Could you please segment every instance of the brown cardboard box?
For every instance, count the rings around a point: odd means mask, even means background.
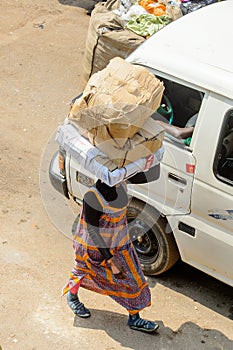
[[[91,133],[95,139],[97,136],[99,141],[103,142],[112,139],[117,140],[116,142],[121,148],[129,138],[131,138],[140,130],[146,119],[148,119],[153,112],[144,106],[126,105],[120,104],[122,105],[107,106],[103,107],[99,106],[87,108],[79,112],[80,118],[70,118],[71,121],[76,125],[78,129],[83,131],[86,130],[88,131],[91,138],[92,138]]]
[[[122,139],[119,138],[115,139],[109,138],[104,141],[97,135],[89,134],[89,139],[91,143],[97,147],[110,158],[113,163],[117,165],[118,169],[130,163],[154,153],[162,146],[164,135],[164,130],[161,125],[151,118],[149,118],[144,124],[142,128],[135,134],[133,138],[126,141],[122,147],[118,146],[122,143]]]
[[[160,105],[164,88],[163,83],[145,68],[127,62],[121,58],[117,57],[112,59],[106,68],[96,73],[90,78],[82,96],[76,100],[69,113],[69,118],[75,122],[77,126],[87,130],[95,136],[98,132],[99,136],[103,137],[102,141],[106,141],[110,138],[118,140],[119,146],[123,146],[127,140],[132,138],[154,111],[156,111]]]

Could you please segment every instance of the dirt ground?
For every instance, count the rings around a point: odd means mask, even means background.
[[[59,350],[96,349],[111,350],[125,349],[192,350],[205,349],[212,350],[233,350],[233,297],[231,288],[182,263],[178,263],[172,270],[158,278],[148,278],[152,294],[152,306],[143,312],[144,317],[158,321],[160,328],[157,335],[149,335],[127,329],[127,312],[108,298],[81,290],[81,297],[92,312],[92,318],[85,320],[75,319],[60,291],[68,278],[73,262],[73,252],[70,237],[71,226],[70,219],[59,205],[63,199],[55,194],[47,178],[47,171],[52,150],[56,148],[53,137],[57,127],[67,114],[69,101],[81,92],[80,81],[86,34],[90,17],[86,15],[86,9],[68,5],[75,1],[42,0],[38,1],[20,0],[5,0],[0,2],[0,75],[1,79],[0,178],[1,197],[0,220],[0,263],[1,278],[0,301],[0,347],[4,350]],[[56,224],[57,220],[63,223],[65,229],[60,229]],[[76,209],[71,205],[74,216]],[[51,211],[57,218],[51,217]],[[66,208],[71,204],[65,203]]]

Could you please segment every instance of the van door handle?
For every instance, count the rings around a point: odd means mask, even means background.
[[[183,178],[173,173],[168,173],[168,178],[173,181],[180,185],[182,185],[186,186],[187,184],[187,183],[186,179]]]

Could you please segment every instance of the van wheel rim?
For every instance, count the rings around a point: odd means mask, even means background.
[[[159,254],[159,243],[151,229],[149,227],[143,220],[138,219],[132,220],[134,219],[130,220],[129,221],[129,231],[130,237],[134,245],[136,251],[141,261],[147,263],[152,262],[156,260]]]

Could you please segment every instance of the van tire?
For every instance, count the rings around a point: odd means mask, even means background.
[[[176,263],[180,256],[178,250],[173,234],[166,219],[160,215],[158,211],[147,204],[137,199],[132,199],[127,209],[127,216],[129,228],[129,233],[140,261],[144,275],[159,275],[171,268]]]

